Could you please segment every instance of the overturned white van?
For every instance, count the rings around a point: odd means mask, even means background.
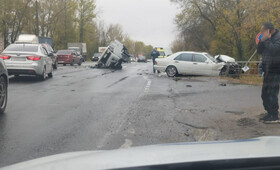
[[[122,63],[124,62],[128,62],[130,56],[126,48],[123,44],[116,40],[114,42],[113,40],[102,54],[99,59],[97,64],[96,65],[97,68],[109,68],[118,69],[122,69]]]

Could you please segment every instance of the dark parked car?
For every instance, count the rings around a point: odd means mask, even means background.
[[[103,53],[94,53],[94,55],[91,60],[94,61],[98,61],[100,57],[102,54]]]
[[[7,91],[8,87],[8,74],[7,69],[2,58],[8,57],[4,55],[0,55],[0,114],[4,113],[7,103],[8,89]]]
[[[147,62],[147,60],[145,56],[138,56],[137,62]]]
[[[51,54],[49,55],[52,59],[53,63],[53,69],[57,69],[58,63],[58,57],[56,53],[53,49],[49,44],[42,44],[43,48],[44,46],[45,48],[46,49],[48,54]]]
[[[76,64],[81,65],[83,61],[83,58],[79,55],[78,55],[76,51],[72,50],[59,50],[57,53],[58,58],[58,62],[59,64],[63,64],[65,66],[67,64],[73,65]]]

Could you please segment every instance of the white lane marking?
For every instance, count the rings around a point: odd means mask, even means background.
[[[97,149],[98,147],[99,149],[104,147],[105,143],[109,138],[112,134],[117,134],[120,130],[123,125],[126,121],[125,116],[127,116],[127,114],[123,114],[122,116],[121,114],[120,121],[114,122],[116,125],[112,127],[118,127],[115,130],[115,132],[106,132],[104,136],[103,137],[97,145]],[[152,82],[147,76],[143,76],[144,79],[148,81],[147,82],[146,86],[144,90],[144,93],[148,93],[149,90]],[[142,94],[138,97],[142,97],[143,94]],[[134,132],[135,134],[135,131]]]
[[[128,139],[125,139],[125,140],[124,144],[119,148],[128,148],[132,146],[132,141]]]
[[[143,76],[145,80],[146,78],[147,82],[147,83],[144,90],[144,93],[148,93],[152,82],[148,77],[144,76]]]

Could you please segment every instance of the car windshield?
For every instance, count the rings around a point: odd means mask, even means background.
[[[57,55],[67,55],[71,53],[71,51],[69,50],[59,50],[58,52],[57,50]]]
[[[185,162],[194,162],[201,165],[206,161],[215,161],[206,165],[204,169],[218,169],[217,164],[233,160],[237,157],[250,159],[248,165],[256,165],[255,169],[262,169],[257,166],[267,162],[266,156],[280,157],[280,122],[279,118],[280,84],[280,0],[1,0],[0,49],[0,168],[24,161],[59,154],[65,154],[25,164],[29,166],[36,164],[36,168],[23,166],[17,169],[51,169],[55,167],[89,169],[121,169],[110,166],[138,163],[155,165],[152,169],[162,169],[156,163]],[[87,167],[87,165],[102,165],[109,165],[104,167]],[[259,162],[254,158],[264,158]],[[43,161],[44,167],[38,167]],[[280,165],[280,160],[275,162]],[[241,165],[237,162],[233,165]]]
[[[209,54],[207,53],[205,54],[211,61],[216,62],[217,62],[215,58]]]
[[[163,51],[159,51],[160,55],[161,56],[165,56],[165,53]]]
[[[6,48],[5,51],[9,51],[24,52],[37,52],[38,50],[38,46],[31,45],[25,44],[12,44]]]
[[[99,57],[103,54],[101,53],[96,53],[95,52],[94,57]]]

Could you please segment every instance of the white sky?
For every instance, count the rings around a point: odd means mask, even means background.
[[[124,32],[128,34],[133,40],[142,41],[146,44],[151,44],[152,46],[165,47],[169,47],[171,43],[176,37],[176,27],[174,23],[174,19],[176,15],[179,11],[176,5],[170,2],[170,0],[96,0],[97,9],[98,13],[98,19],[104,21],[108,25],[112,23],[122,25]]]

